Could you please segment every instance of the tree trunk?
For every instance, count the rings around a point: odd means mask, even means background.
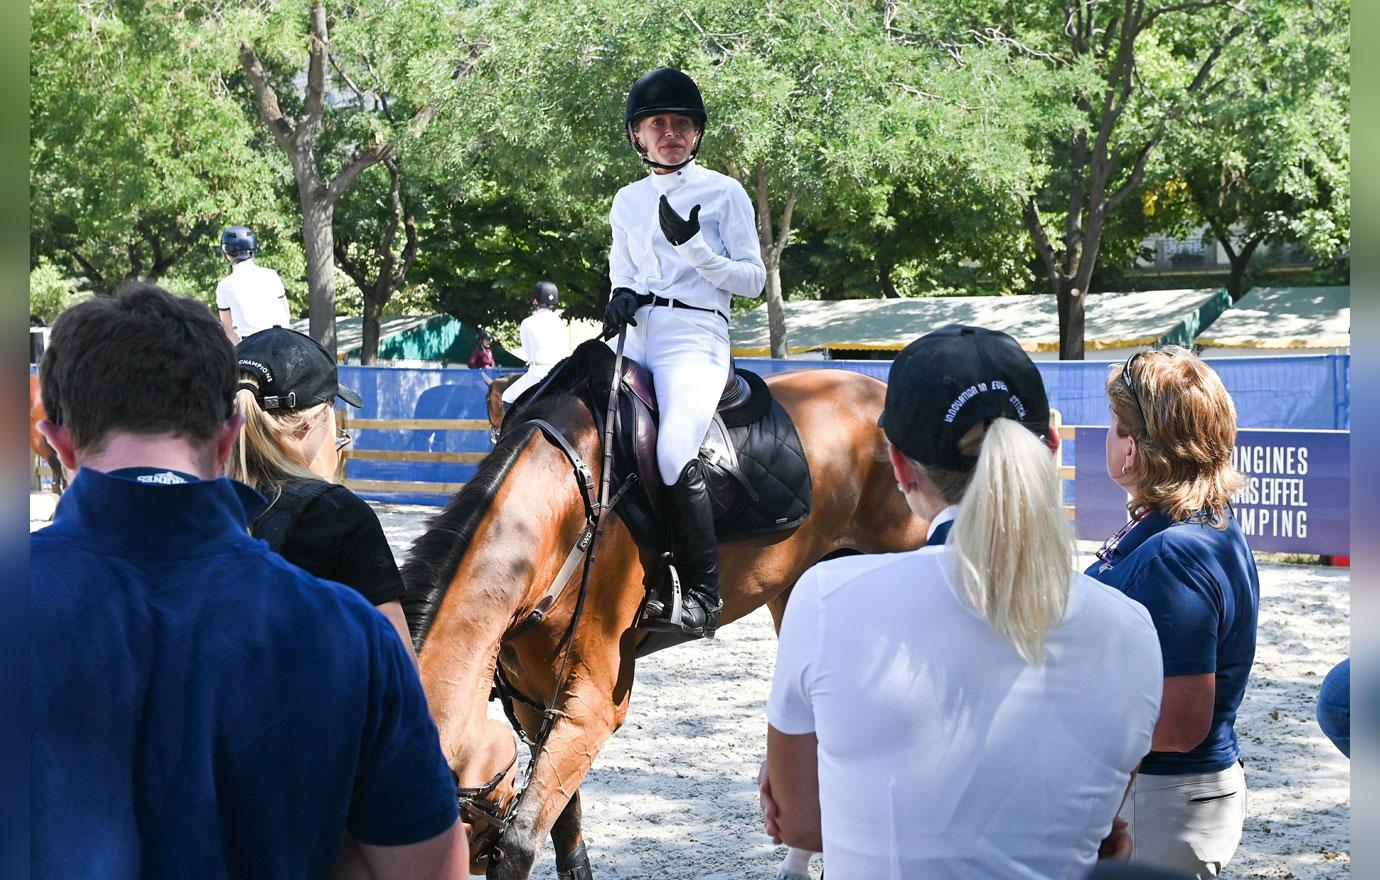
[[[878,267],[879,282],[884,298],[899,298],[899,294],[896,289],[892,275],[894,267],[890,260],[878,260]]]
[[[765,166],[758,166],[755,176],[755,209],[761,254],[767,273],[765,293],[767,301],[771,357],[781,359],[788,358],[787,330],[784,315],[784,299],[780,276],[780,263],[782,254],[788,245],[793,213],[797,198],[793,193],[786,199],[778,229],[773,228],[769,196],[768,173]]]
[[[307,187],[299,183],[301,197],[303,242],[307,266],[309,297],[309,335],[323,345],[334,359],[338,356],[335,322],[336,303],[334,270],[333,201],[313,195]]]
[[[788,357],[787,336],[784,314],[784,299],[782,293],[780,270],[780,252],[767,253],[766,265],[767,275],[765,292],[767,303],[771,358],[784,359]]]
[[[1233,303],[1239,301],[1250,290],[1247,277],[1249,269],[1249,262],[1254,253],[1262,242],[1260,237],[1243,242],[1239,252],[1233,252],[1230,248],[1226,249],[1228,255],[1230,266],[1227,289]]]
[[[1060,360],[1083,360],[1085,355],[1084,335],[1085,329],[1085,292],[1074,286],[1072,282],[1063,282],[1056,293],[1059,325],[1060,353]]]
[[[364,291],[361,362],[364,366],[376,364],[380,334],[381,317],[386,303],[391,296],[391,289],[378,290],[378,287],[386,287],[388,282],[384,279],[380,279],[376,288],[372,291]]]

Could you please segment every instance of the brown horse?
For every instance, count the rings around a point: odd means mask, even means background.
[[[480,811],[466,811],[475,872],[510,880],[528,877],[543,838],[550,832],[561,878],[591,877],[581,835],[578,788],[602,745],[626,718],[639,646],[651,635],[632,626],[657,554],[638,546],[618,516],[608,516],[599,538],[583,610],[565,659],[560,651],[577,604],[579,575],[539,625],[515,632],[553,578],[585,525],[585,508],[567,456],[528,420],[509,426],[476,475],[416,541],[402,570],[408,593],[403,599],[419,651],[420,673],[446,756],[462,789],[477,789]],[[878,421],[886,386],[876,379],[843,370],[808,370],[769,377],[771,393],[794,419],[811,469],[814,506],[802,524],[791,531],[724,544],[719,550],[724,625],[766,603],[778,627],[791,586],[812,564],[839,551],[884,552],[915,548],[924,542],[926,523],[913,516],[896,489]],[[513,689],[539,702],[555,693],[550,731],[509,822],[490,821],[482,813],[504,817],[515,795],[514,734],[485,713],[497,664]],[[571,396],[559,395],[524,404],[521,419],[542,418],[555,426],[599,478],[601,443],[588,407]],[[542,726],[543,712],[518,701],[512,711],[529,736]],[[569,673],[559,684],[556,679],[567,658]]]
[[[42,402],[39,376],[31,372],[29,386],[29,441],[32,452],[49,465],[52,476],[52,490],[60,495],[66,487],[66,479],[60,462],[55,451],[37,427],[39,422],[45,420],[47,416]]]

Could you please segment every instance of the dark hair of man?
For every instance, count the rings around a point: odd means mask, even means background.
[[[67,309],[55,321],[40,369],[43,403],[50,420],[69,429],[76,448],[91,454],[101,451],[108,436],[116,431],[145,435],[173,434],[192,441],[209,442],[232,413],[237,371],[233,347],[206,304],[176,297],[154,284],[131,281],[110,297],[96,297]]]

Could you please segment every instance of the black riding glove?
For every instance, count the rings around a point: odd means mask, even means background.
[[[700,227],[698,216],[701,207],[698,203],[691,209],[688,220],[683,218],[670,206],[666,196],[661,195],[659,205],[659,219],[662,231],[669,242],[676,247],[683,244],[699,233]]]
[[[637,326],[637,322],[634,316],[639,306],[637,292],[625,287],[614,288],[604,313],[604,336],[614,336],[627,325]]]

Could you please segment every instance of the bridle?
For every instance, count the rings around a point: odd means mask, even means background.
[[[576,629],[584,609],[599,536],[603,529],[604,519],[634,482],[626,481],[610,500],[610,491],[617,397],[627,328],[619,331],[612,384],[604,424],[602,473],[596,497],[593,473],[575,448],[556,426],[538,417],[521,423],[533,425],[560,449],[570,463],[584,504],[585,526],[547,590],[521,620],[510,626],[503,639],[523,634],[542,622],[563,592],[583,559],[583,569],[574,610],[558,651],[561,661],[552,694],[544,705],[524,695],[507,680],[500,662],[496,662],[490,700],[497,696],[515,733],[513,758],[501,770],[481,786],[456,788],[459,811],[474,831],[470,841],[472,861],[481,865],[501,862],[505,856],[498,843],[509,828],[527,792],[540,756],[558,718],[564,714],[554,707],[566,683]],[[519,741],[528,745],[532,755],[521,790],[504,801],[491,796],[516,765]],[[514,700],[541,714],[542,721],[536,736],[530,739],[516,718],[513,707]]]

